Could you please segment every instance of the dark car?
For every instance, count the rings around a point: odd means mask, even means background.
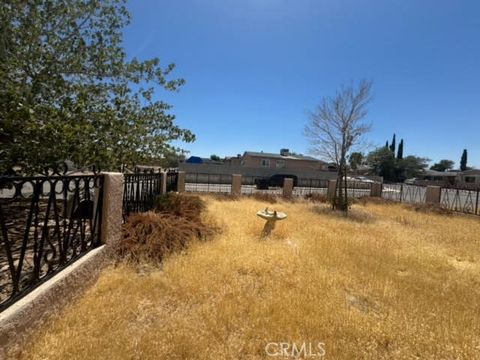
[[[268,178],[259,178],[255,179],[255,184],[258,190],[259,189],[267,189],[270,187],[283,187],[285,177],[286,178],[292,178],[293,180],[294,186],[297,186],[298,180],[297,176],[293,175],[285,174],[275,174]]]

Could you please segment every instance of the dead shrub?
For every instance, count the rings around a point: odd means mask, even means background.
[[[166,194],[158,196],[155,203],[155,211],[157,212],[169,214],[191,220],[199,220],[202,212],[206,207],[205,202],[198,196],[194,195],[180,194],[171,192]]]
[[[136,262],[144,260],[157,262],[161,262],[165,257],[174,252],[180,251],[186,248],[190,242],[197,240],[205,240],[214,231],[201,222],[172,214],[164,213],[147,212],[143,213],[131,214],[123,227],[123,235],[118,248],[119,256],[123,259],[132,260]]]

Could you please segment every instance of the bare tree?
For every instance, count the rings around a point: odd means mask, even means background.
[[[310,141],[312,147],[311,152],[330,162],[335,163],[338,168],[335,195],[332,201],[333,209],[347,212],[349,207],[347,187],[347,159],[351,152],[362,145],[363,135],[370,130],[371,126],[363,121],[368,113],[367,106],[372,99],[371,93],[372,85],[371,81],[361,80],[358,85],[343,86],[339,89],[334,97],[324,97],[316,109],[309,114],[309,120],[304,130],[304,134]]]

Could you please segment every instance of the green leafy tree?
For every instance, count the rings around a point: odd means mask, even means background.
[[[396,167],[396,181],[402,182],[409,178],[418,177],[428,166],[429,159],[410,155],[405,157],[397,162]]]
[[[0,92],[0,150],[2,171],[13,165],[22,164],[27,172],[38,171],[42,165],[58,161],[69,160],[80,166],[96,163],[103,169],[113,169],[125,164],[129,165],[161,158],[163,154],[178,150],[169,144],[174,140],[194,141],[195,137],[190,131],[179,127],[174,122],[175,116],[170,113],[171,106],[156,97],[154,88],[177,92],[185,80],[169,78],[174,68],[174,63],[162,67],[158,58],[148,60],[128,59],[123,47],[122,30],[131,21],[124,0],[75,0],[55,1],[43,0],[33,1],[7,0],[0,8]]]
[[[461,157],[460,164],[460,170],[463,171],[467,170],[468,169],[467,164],[468,158],[467,151],[468,150],[464,149]]]
[[[404,142],[402,138],[401,140],[398,147],[397,155],[397,159],[401,160],[403,158],[403,154]]]
[[[349,163],[350,167],[352,170],[356,170],[358,167],[358,166],[362,164],[364,159],[364,155],[360,152],[352,152],[349,157]]]
[[[221,159],[218,155],[214,154],[213,153],[210,157],[211,160],[216,161],[221,161]]]
[[[454,163],[454,161],[445,159],[443,159],[436,163],[430,167],[431,170],[440,171],[445,171],[453,169]]]
[[[184,162],[186,158],[186,152],[184,151],[169,151],[164,153],[162,157],[159,161],[155,161],[155,164],[157,164],[163,168],[176,168],[178,167],[180,163]]]
[[[389,147],[383,147],[372,151],[368,154],[366,159],[367,163],[371,166],[373,171],[376,175],[384,177],[384,181],[391,182],[396,181],[395,163],[395,159]]]
[[[396,146],[396,136],[397,135],[393,134],[392,142],[390,146],[390,150],[391,150],[393,154],[395,154]]]
[[[427,166],[430,159],[413,156],[408,156],[401,159],[396,159],[390,148],[381,147],[371,152],[367,155],[367,162],[372,168],[375,174],[384,178],[384,181],[391,182],[402,182],[408,178],[417,177]]]

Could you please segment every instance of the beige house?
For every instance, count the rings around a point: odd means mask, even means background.
[[[256,152],[246,151],[240,159],[240,164],[242,167],[266,169],[275,169],[282,172],[295,171],[308,171],[327,170],[327,163],[309,156],[290,154],[289,149],[281,149],[279,154],[272,153]]]
[[[476,169],[461,171],[445,171],[445,172],[430,170],[426,170],[418,176],[418,178],[415,182],[415,184],[424,185],[450,186],[454,186],[462,188],[480,188],[480,170]]]
[[[458,185],[466,186],[468,187],[469,186],[480,187],[480,170],[476,169],[471,169],[473,170],[467,170],[459,173],[456,180]]]

